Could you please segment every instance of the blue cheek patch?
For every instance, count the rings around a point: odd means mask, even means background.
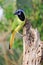
[[[19,12],[18,15],[21,15],[21,12]]]

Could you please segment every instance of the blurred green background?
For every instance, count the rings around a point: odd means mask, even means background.
[[[20,1],[21,0],[0,0],[0,6],[3,8],[4,12],[4,16],[6,20],[4,22],[3,19],[0,23],[0,29],[1,33],[3,31],[8,31],[9,25],[11,25],[10,21],[13,22],[14,18],[13,12],[16,12],[14,11],[20,8],[24,10],[25,14],[28,18],[29,19],[30,19],[33,26],[35,29],[37,27],[40,34],[41,40],[43,40],[43,1],[41,0],[26,0],[28,1],[24,0]]]
[[[11,29],[11,25],[14,20],[14,19],[15,18],[13,14],[18,9],[20,8],[20,9],[23,9],[27,18],[30,19],[30,21],[33,27],[38,29],[39,33],[40,33],[40,39],[43,40],[43,1],[42,0],[27,0],[27,1],[26,0],[0,0],[0,6],[3,8],[3,11],[4,11],[4,16],[2,20],[0,20],[0,35],[2,33],[8,32]],[[17,53],[13,55],[16,60],[15,61],[17,60],[17,58],[19,58],[20,56],[18,56],[19,54],[22,54],[22,51],[23,51],[23,43],[22,43],[22,38],[20,34],[17,34],[16,38],[15,37],[14,44],[12,48],[15,49],[15,53]],[[3,65],[4,63],[1,63],[4,62],[3,59],[2,62],[0,62],[0,65]],[[9,39],[10,39],[9,35],[8,35],[8,38],[7,41],[9,42]],[[12,55],[9,56],[12,58]],[[16,59],[14,55],[16,55]],[[18,65],[21,65],[21,64],[18,64]],[[22,31],[20,31],[22,33]],[[18,54],[17,56],[16,54]],[[17,52],[17,51],[19,51]],[[11,35],[11,34],[10,35]],[[18,56],[18,57],[17,57]],[[1,58],[1,57],[0,57]]]

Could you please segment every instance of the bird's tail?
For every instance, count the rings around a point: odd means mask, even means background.
[[[11,49],[14,42],[14,39],[16,34],[15,29],[12,33],[10,40],[9,50],[10,49]]]
[[[16,28],[12,33],[10,41],[9,49],[12,47],[14,40],[16,34],[23,26],[25,22],[23,23]]]

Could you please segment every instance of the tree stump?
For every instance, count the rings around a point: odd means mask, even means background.
[[[32,26],[31,26],[29,21],[28,20],[24,26],[23,31],[23,64],[21,65],[40,65],[41,57],[42,53],[41,48],[41,46],[40,41],[41,43],[39,33],[37,29],[33,29]]]

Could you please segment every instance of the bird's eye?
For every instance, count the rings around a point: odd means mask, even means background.
[[[19,11],[18,12],[19,14]]]
[[[18,11],[18,15],[21,15],[21,12]]]

